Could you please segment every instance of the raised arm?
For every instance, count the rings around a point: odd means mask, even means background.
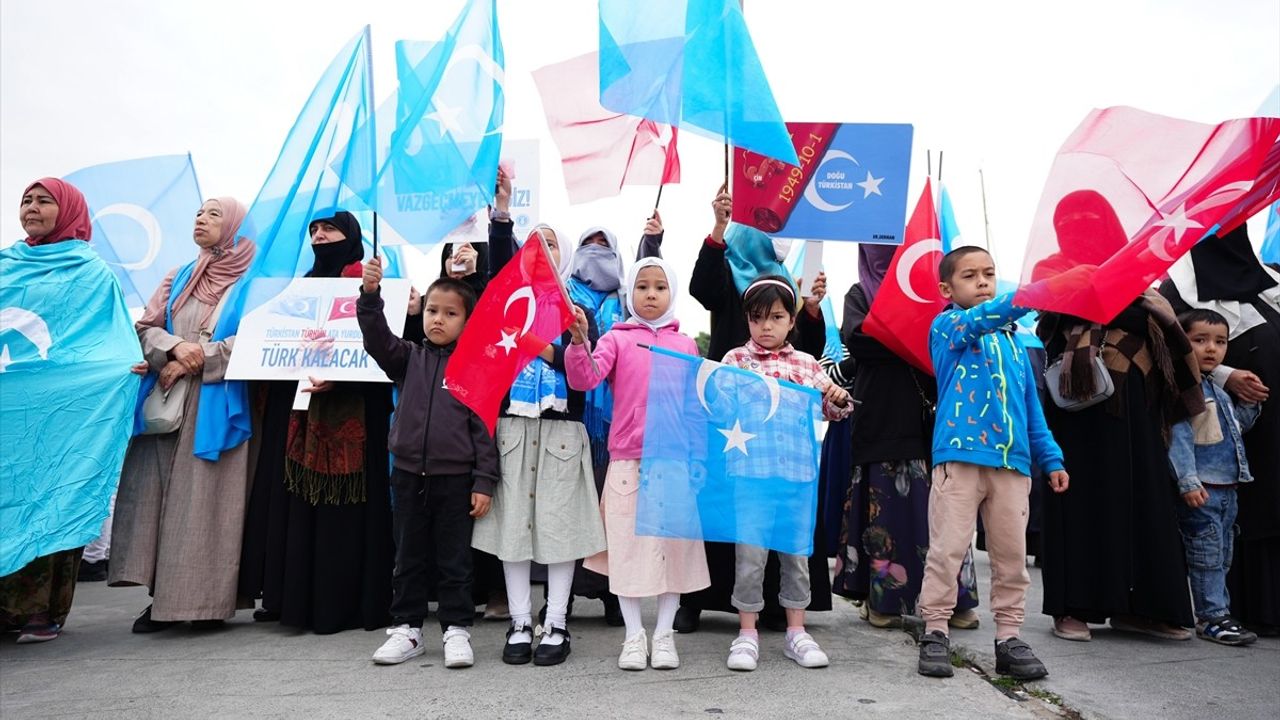
[[[653,216],[646,223],[639,247],[637,251],[637,261],[650,257],[662,257],[661,248],[664,232],[660,214],[655,207]]]
[[[965,310],[956,308],[944,312],[933,323],[932,332],[944,339],[949,349],[954,352],[967,347],[983,335],[990,333],[1034,310],[1016,307],[1013,303],[1015,293],[1009,292]]]
[[[356,305],[358,323],[362,333],[364,347],[390,379],[397,383],[404,380],[411,348],[410,343],[394,335],[387,324],[383,313],[384,303],[380,295],[381,259],[373,258],[365,266],[365,273],[360,295]]]

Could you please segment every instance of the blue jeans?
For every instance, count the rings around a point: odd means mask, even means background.
[[[1231,564],[1237,511],[1237,496],[1235,487],[1205,485],[1208,495],[1207,503],[1198,508],[1192,508],[1181,502],[1177,505],[1180,531],[1183,536],[1195,613],[1198,621],[1205,622],[1228,615],[1230,602],[1226,582],[1226,576]]]

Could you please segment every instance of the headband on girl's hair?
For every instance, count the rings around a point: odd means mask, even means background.
[[[787,283],[771,278],[765,278],[754,281],[750,284],[743,295],[744,299],[755,290],[766,285],[775,285],[784,288],[792,300],[793,305],[796,301],[796,295],[794,289]]]

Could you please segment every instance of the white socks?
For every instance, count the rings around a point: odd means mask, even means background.
[[[672,631],[676,613],[679,607],[680,593],[665,593],[657,596],[658,607],[657,620],[655,626],[655,634]],[[619,596],[618,600],[626,627],[626,637],[631,638],[643,631],[641,612],[641,598]]]
[[[551,627],[565,628],[574,572],[575,561],[568,561],[547,565],[547,587],[548,593],[545,631],[539,643],[554,646],[562,644],[564,637],[549,632]]]
[[[508,640],[511,645],[532,642],[532,628],[530,576],[530,561],[503,562],[503,569],[507,590],[507,598],[512,625],[529,628],[525,631],[512,634]]]
[[[655,635],[662,632],[668,632],[673,630],[674,619],[679,607],[680,599],[680,594],[676,593],[665,593],[658,596],[658,607],[657,618],[655,628]]]
[[[625,631],[627,640],[634,637],[643,631],[641,612],[641,602],[642,598],[636,597],[629,597],[619,596],[618,599],[620,608],[625,624]]]

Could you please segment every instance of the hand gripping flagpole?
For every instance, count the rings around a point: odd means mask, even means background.
[[[559,273],[557,267],[557,263],[553,262],[546,240],[543,234],[543,230],[540,228],[533,234],[537,236],[542,252],[546,261],[553,270],[553,274],[555,278],[558,289],[565,304],[571,311],[575,307],[571,300],[564,282]],[[588,357],[591,363],[592,369],[594,374],[599,375],[599,370],[593,355],[591,348],[588,348]],[[576,322],[576,313],[575,318],[574,322]]]

